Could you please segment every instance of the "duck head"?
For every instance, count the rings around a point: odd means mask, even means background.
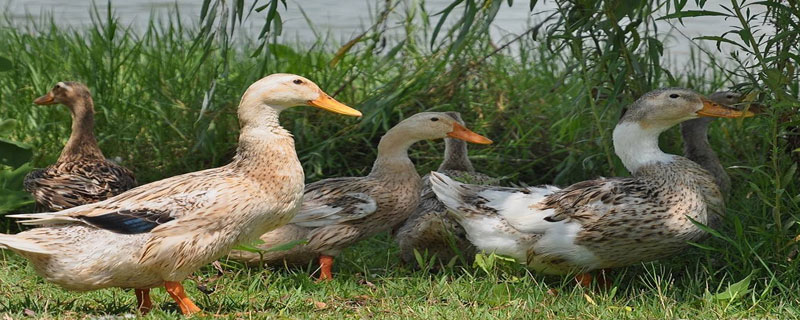
[[[83,83],[68,81],[63,81],[57,83],[48,93],[35,99],[32,103],[39,105],[44,105],[63,104],[69,107],[73,112],[78,111],[77,108],[85,108],[92,109],[92,99],[88,88]]]
[[[720,117],[725,118],[748,117],[753,116],[752,112],[738,110],[713,101],[689,89],[677,88],[669,88],[652,91],[644,95],[632,104],[620,120],[613,132],[613,139],[615,151],[630,172],[634,173],[644,165],[656,162],[670,162],[673,156],[663,153],[658,146],[658,137],[660,133],[675,125],[684,121],[704,117]]]
[[[399,132],[403,136],[410,140],[418,141],[439,139],[447,137],[461,140],[472,143],[481,144],[492,144],[491,140],[468,129],[464,125],[460,124],[458,119],[445,112],[422,112],[414,115],[402,121],[389,131]]]
[[[644,95],[631,105],[625,114],[620,120],[620,124],[627,122],[637,123],[644,128],[659,128],[663,130],[684,121],[701,117],[717,117],[726,118],[749,117],[755,115],[749,111],[738,110],[714,101],[688,89],[678,88],[666,88],[652,91]]]
[[[279,112],[288,108],[296,106],[311,106],[332,112],[352,116],[362,116],[360,112],[337,101],[324,92],[312,81],[301,76],[290,74],[272,74],[257,81],[250,86],[243,95],[239,109],[241,117],[244,112],[246,116],[250,111],[256,111],[265,107],[269,107]]]

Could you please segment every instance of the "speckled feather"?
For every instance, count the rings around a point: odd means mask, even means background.
[[[604,178],[576,183],[563,189],[550,186],[523,188],[492,187],[462,184],[437,173],[431,177],[433,190],[454,214],[467,233],[468,238],[479,250],[508,255],[543,273],[559,274],[603,268],[620,267],[673,255],[688,247],[688,242],[701,240],[709,235],[692,221],[714,227],[718,226],[724,211],[723,198],[713,176],[699,165],[683,157],[665,154],[658,149],[658,134],[705,107],[698,94],[684,89],[662,89],[647,94],[634,104],[614,131],[615,150],[632,174],[632,178]]]
[[[85,85],[75,82],[59,82],[48,94],[39,99],[47,97],[49,101],[36,103],[52,104],[61,103],[69,108],[72,118],[72,131],[69,139],[62,151],[57,162],[46,168],[32,171],[24,178],[24,189],[32,194],[38,205],[50,211],[57,211],[103,200],[119,194],[136,186],[136,181],[131,171],[105,158],[97,143],[94,133],[94,105],[90,92]]]
[[[468,259],[474,254],[474,246],[467,240],[465,230],[447,212],[446,206],[437,198],[430,185],[430,173],[422,178],[423,185],[419,204],[409,217],[395,233],[395,238],[400,249],[400,258],[406,263],[415,263],[415,257],[414,250],[429,256],[435,256],[442,263],[446,264],[460,252]],[[463,181],[482,185],[498,183],[496,179],[480,173],[457,170],[438,170],[436,171]],[[453,250],[454,246],[457,252]]]
[[[33,195],[36,202],[51,211],[57,211],[104,200],[136,187],[136,181],[131,171],[125,168],[105,159],[78,159],[77,161],[63,162],[56,163],[46,168],[32,171],[24,178],[24,188]]]
[[[260,254],[243,251],[232,251],[229,257],[256,265],[262,261],[268,264],[306,264],[322,254],[335,256],[343,249],[363,239],[388,229],[406,219],[419,200],[420,179],[410,161],[407,167],[390,176],[337,178],[323,180],[307,185],[301,208],[291,223],[265,234],[260,238],[264,243],[258,246],[264,250],[290,241],[307,240],[307,244],[298,246],[286,251],[267,252]],[[315,215],[311,212],[320,207],[326,207],[327,211],[336,214]]]

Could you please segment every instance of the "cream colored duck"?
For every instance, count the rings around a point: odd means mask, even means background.
[[[490,140],[467,129],[446,113],[436,112],[424,112],[412,116],[396,125],[383,136],[378,146],[378,156],[369,175],[365,177],[354,177],[326,179],[307,185],[301,209],[289,224],[261,236],[263,243],[258,246],[264,250],[281,244],[307,239],[308,243],[285,251],[277,251],[260,254],[236,250],[230,254],[231,258],[254,264],[265,262],[269,264],[305,264],[318,258],[321,269],[319,280],[332,279],[332,268],[334,257],[347,247],[365,238],[389,229],[405,220],[418,203],[421,185],[419,176],[407,153],[408,148],[417,141],[450,137],[474,143],[489,144]]]
[[[87,86],[77,82],[58,82],[47,94],[36,99],[34,103],[40,105],[65,104],[69,109],[72,117],[72,131],[68,141],[56,162],[46,168],[32,171],[24,178],[24,189],[31,193],[38,204],[49,211],[57,211],[103,200],[121,193],[136,186],[136,181],[131,171],[106,159],[98,146],[93,130],[94,126],[94,104]]]
[[[430,257],[434,257],[442,264],[447,264],[460,253],[467,258],[474,254],[474,246],[466,239],[466,235],[462,227],[447,213],[447,209],[442,202],[437,199],[430,186],[430,174],[421,177],[422,187],[419,205],[397,231],[394,236],[400,250],[400,258],[409,265],[415,262],[415,250]],[[462,140],[450,138],[445,138],[445,147],[444,158],[437,171],[460,180],[477,184],[493,184],[498,180],[481,173],[476,172],[468,156],[467,143]],[[452,117],[462,124],[461,115],[457,112],[446,112]]]
[[[441,174],[433,173],[431,179],[434,192],[454,214],[465,230],[470,241],[481,250],[510,256],[542,273],[559,274],[625,266],[670,256],[686,248],[689,241],[699,241],[708,235],[691,221],[716,227],[724,211],[723,198],[712,176],[696,163],[683,157],[664,153],[658,148],[658,138],[661,132],[683,121],[700,117],[739,117],[753,114],[722,107],[689,89],[659,89],[646,94],[633,103],[614,129],[613,140],[616,153],[633,176],[629,178],[604,178],[581,182],[562,189],[551,186],[523,188],[507,188],[471,185],[459,183]]]
[[[147,184],[100,202],[52,213],[16,215],[12,217],[29,219],[24,223],[43,226],[13,235],[0,234],[0,248],[9,248],[31,261],[36,271],[47,280],[70,290],[86,291],[111,287],[134,288],[140,311],[147,312],[152,306],[149,296],[149,288],[164,286],[185,315],[201,311],[186,295],[180,281],[202,266],[224,255],[237,244],[255,240],[260,235],[288,222],[299,208],[303,194],[304,174],[295,152],[293,137],[279,123],[279,113],[292,106],[307,105],[357,117],[362,114],[334,100],[306,78],[289,74],[273,74],[252,84],[243,95],[238,110],[241,131],[236,155],[230,164],[217,168],[185,174]]]

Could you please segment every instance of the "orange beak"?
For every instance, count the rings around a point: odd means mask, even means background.
[[[750,117],[754,116],[754,113],[750,111],[743,111],[719,104],[705,98],[701,98],[703,104],[703,108],[695,113],[699,116],[708,117],[734,118],[745,117]]]
[[[453,138],[463,140],[467,142],[479,144],[491,144],[493,141],[470,130],[463,126],[458,123],[453,123],[453,131],[449,132],[446,136]]]
[[[358,117],[363,116],[361,112],[341,103],[334,99],[324,92],[320,91],[319,98],[312,100],[308,101],[308,105],[312,106],[328,111],[345,115]]]
[[[41,105],[47,105],[56,104],[55,100],[54,95],[52,92],[48,92],[47,94],[38,98],[33,101],[34,104]]]

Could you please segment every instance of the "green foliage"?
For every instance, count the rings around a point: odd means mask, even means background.
[[[33,203],[32,196],[23,190],[23,180],[26,174],[32,170],[30,163],[32,152],[30,146],[3,138],[1,137],[8,134],[16,127],[17,123],[14,119],[0,119],[0,215]]]
[[[308,47],[278,40],[281,10],[293,10],[279,0],[253,2],[264,9],[260,13],[240,1],[205,1],[201,25],[191,26],[176,18],[153,24],[140,35],[118,24],[111,11],[95,12],[91,29],[66,31],[46,21],[0,27],[0,46],[15,62],[0,80],[0,118],[19,121],[6,138],[35,147],[33,164],[40,167],[54,162],[69,133],[69,116],[63,108],[31,106],[30,101],[61,80],[85,81],[95,96],[98,142],[108,157],[118,157],[144,182],[225,164],[234,153],[238,126],[234,109],[247,85],[269,73],[288,72],[306,75],[335,97],[365,113],[359,121],[299,107],[283,114],[282,123],[293,132],[308,181],[368,173],[381,135],[399,120],[419,111],[459,110],[470,128],[496,141],[490,146],[469,146],[477,170],[515,184],[568,184],[599,176],[627,175],[612,149],[610,133],[624,107],[644,92],[662,86],[686,86],[705,93],[730,87],[746,92],[748,99],[770,105],[766,112],[755,119],[714,121],[709,139],[734,180],[723,228],[682,256],[620,270],[610,293],[577,290],[570,279],[530,274],[521,266],[487,256],[474,266],[445,266],[440,273],[431,273],[432,257],[417,253],[418,272],[400,266],[390,238],[371,238],[337,257],[336,278],[332,284],[316,284],[307,276],[316,266],[298,270],[247,269],[237,266],[219,281],[217,292],[198,303],[210,312],[248,316],[328,317],[549,318],[713,318],[780,317],[798,312],[800,269],[797,259],[800,203],[796,163],[799,159],[797,41],[798,10],[796,1],[732,2],[721,7],[684,10],[687,1],[557,1],[549,23],[535,25],[517,38],[492,39],[500,45],[492,46],[486,30],[498,9],[511,1],[464,0],[431,15],[422,2],[387,1],[375,11],[375,22],[348,42],[336,45],[322,35]],[[130,311],[132,296],[120,290],[104,290],[76,296],[41,282],[19,257],[6,255],[0,269],[0,292],[8,293],[0,304],[0,312],[22,318],[25,307],[45,317],[80,317]],[[738,46],[724,64],[714,49],[695,49],[689,65],[667,67],[663,60],[664,44],[655,27],[656,20],[674,23],[704,15],[723,14],[738,25],[730,33],[700,36],[696,41]],[[443,147],[439,141],[417,143],[410,153],[421,173],[438,167]],[[233,39],[233,29],[251,12],[268,26],[257,40]],[[663,135],[661,145],[666,152],[681,154],[679,133],[672,129]],[[156,292],[159,309],[151,317],[178,317],[166,298]],[[770,7],[766,14],[755,18],[747,9],[757,5]],[[775,35],[763,36],[764,24],[776,26]],[[400,17],[400,24],[387,27],[389,16]],[[557,298],[547,293],[557,288]]]

